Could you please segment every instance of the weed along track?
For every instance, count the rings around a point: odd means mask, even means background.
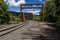
[[[14,26],[3,29],[0,30],[0,37],[5,35],[18,29],[28,24],[28,20],[26,23],[26,21],[22,23]]]

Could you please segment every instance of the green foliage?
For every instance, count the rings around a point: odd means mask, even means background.
[[[53,22],[54,20],[54,15],[55,9],[54,11],[55,7],[54,0],[50,0],[52,1],[47,1],[45,7],[46,8],[45,11],[46,9],[45,16],[45,20],[47,20],[49,22]]]
[[[56,0],[48,0],[44,1],[47,2],[43,5],[45,5],[44,8],[43,12],[44,14],[44,21],[47,22],[53,22],[55,18],[55,6],[54,1]],[[40,16],[42,16],[42,9],[40,12]]]
[[[56,10],[56,15],[60,16],[60,0],[55,0]]]
[[[42,9],[39,13],[40,21],[42,21]],[[44,15],[46,11],[47,10],[43,10]]]
[[[60,0],[55,0],[56,10],[56,15],[58,18],[56,22],[56,28],[60,30]]]
[[[34,15],[34,20],[36,21],[40,21],[40,19],[39,15]]]
[[[7,6],[3,1],[4,0],[0,0],[0,24],[5,24],[5,23],[9,24],[11,22],[18,23],[20,18],[14,15],[13,14],[11,18],[11,16],[8,12],[7,14],[8,7]]]
[[[0,16],[0,22],[1,24],[6,23],[8,23],[10,19],[9,20],[9,15],[5,13],[4,15],[3,12]]]
[[[56,24],[56,28],[60,30],[60,0],[46,0],[46,1],[43,12],[44,12],[44,16],[45,20],[44,18],[45,22],[55,22]],[[42,11],[41,9],[40,16],[43,16],[42,15]],[[43,17],[41,17],[41,18],[42,18]]]
[[[11,12],[10,14],[9,12],[10,19],[9,23],[12,24],[14,24],[20,22],[20,19],[17,13],[13,12]]]
[[[9,16],[6,11],[7,11],[8,7],[7,9],[7,5],[2,1],[4,0],[0,0],[0,24],[7,23],[9,23],[9,19],[10,21]]]
[[[21,20],[20,19],[18,16],[14,16],[14,14],[11,18],[13,19],[9,22],[13,23],[17,23]]]
[[[59,16],[56,22],[56,28],[60,30],[60,16]]]

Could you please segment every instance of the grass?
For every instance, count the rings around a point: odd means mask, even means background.
[[[40,19],[39,15],[35,15],[34,18],[35,21],[40,21]]]

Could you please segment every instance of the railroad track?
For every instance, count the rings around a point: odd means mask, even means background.
[[[29,28],[28,29],[28,30],[22,33],[22,38],[21,36],[22,40],[53,40],[54,39],[52,35],[54,33],[49,34],[49,33],[54,31],[55,29],[55,28],[47,26],[46,24],[53,25],[50,23],[40,23],[36,22],[35,25],[34,25]],[[49,29],[50,30],[45,30],[45,29]],[[39,25],[36,25],[37,24]],[[51,32],[51,30],[52,30],[52,31]],[[48,32],[47,33],[47,31],[48,31]]]
[[[5,35],[18,29],[28,24],[29,22],[30,21],[26,21],[24,22],[21,24],[20,24],[10,27],[0,30],[0,37]]]

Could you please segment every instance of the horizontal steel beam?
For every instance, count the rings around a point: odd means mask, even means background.
[[[28,6],[39,5],[44,5],[42,4],[20,4],[23,6]]]
[[[42,7],[22,7],[22,9],[42,9]]]

